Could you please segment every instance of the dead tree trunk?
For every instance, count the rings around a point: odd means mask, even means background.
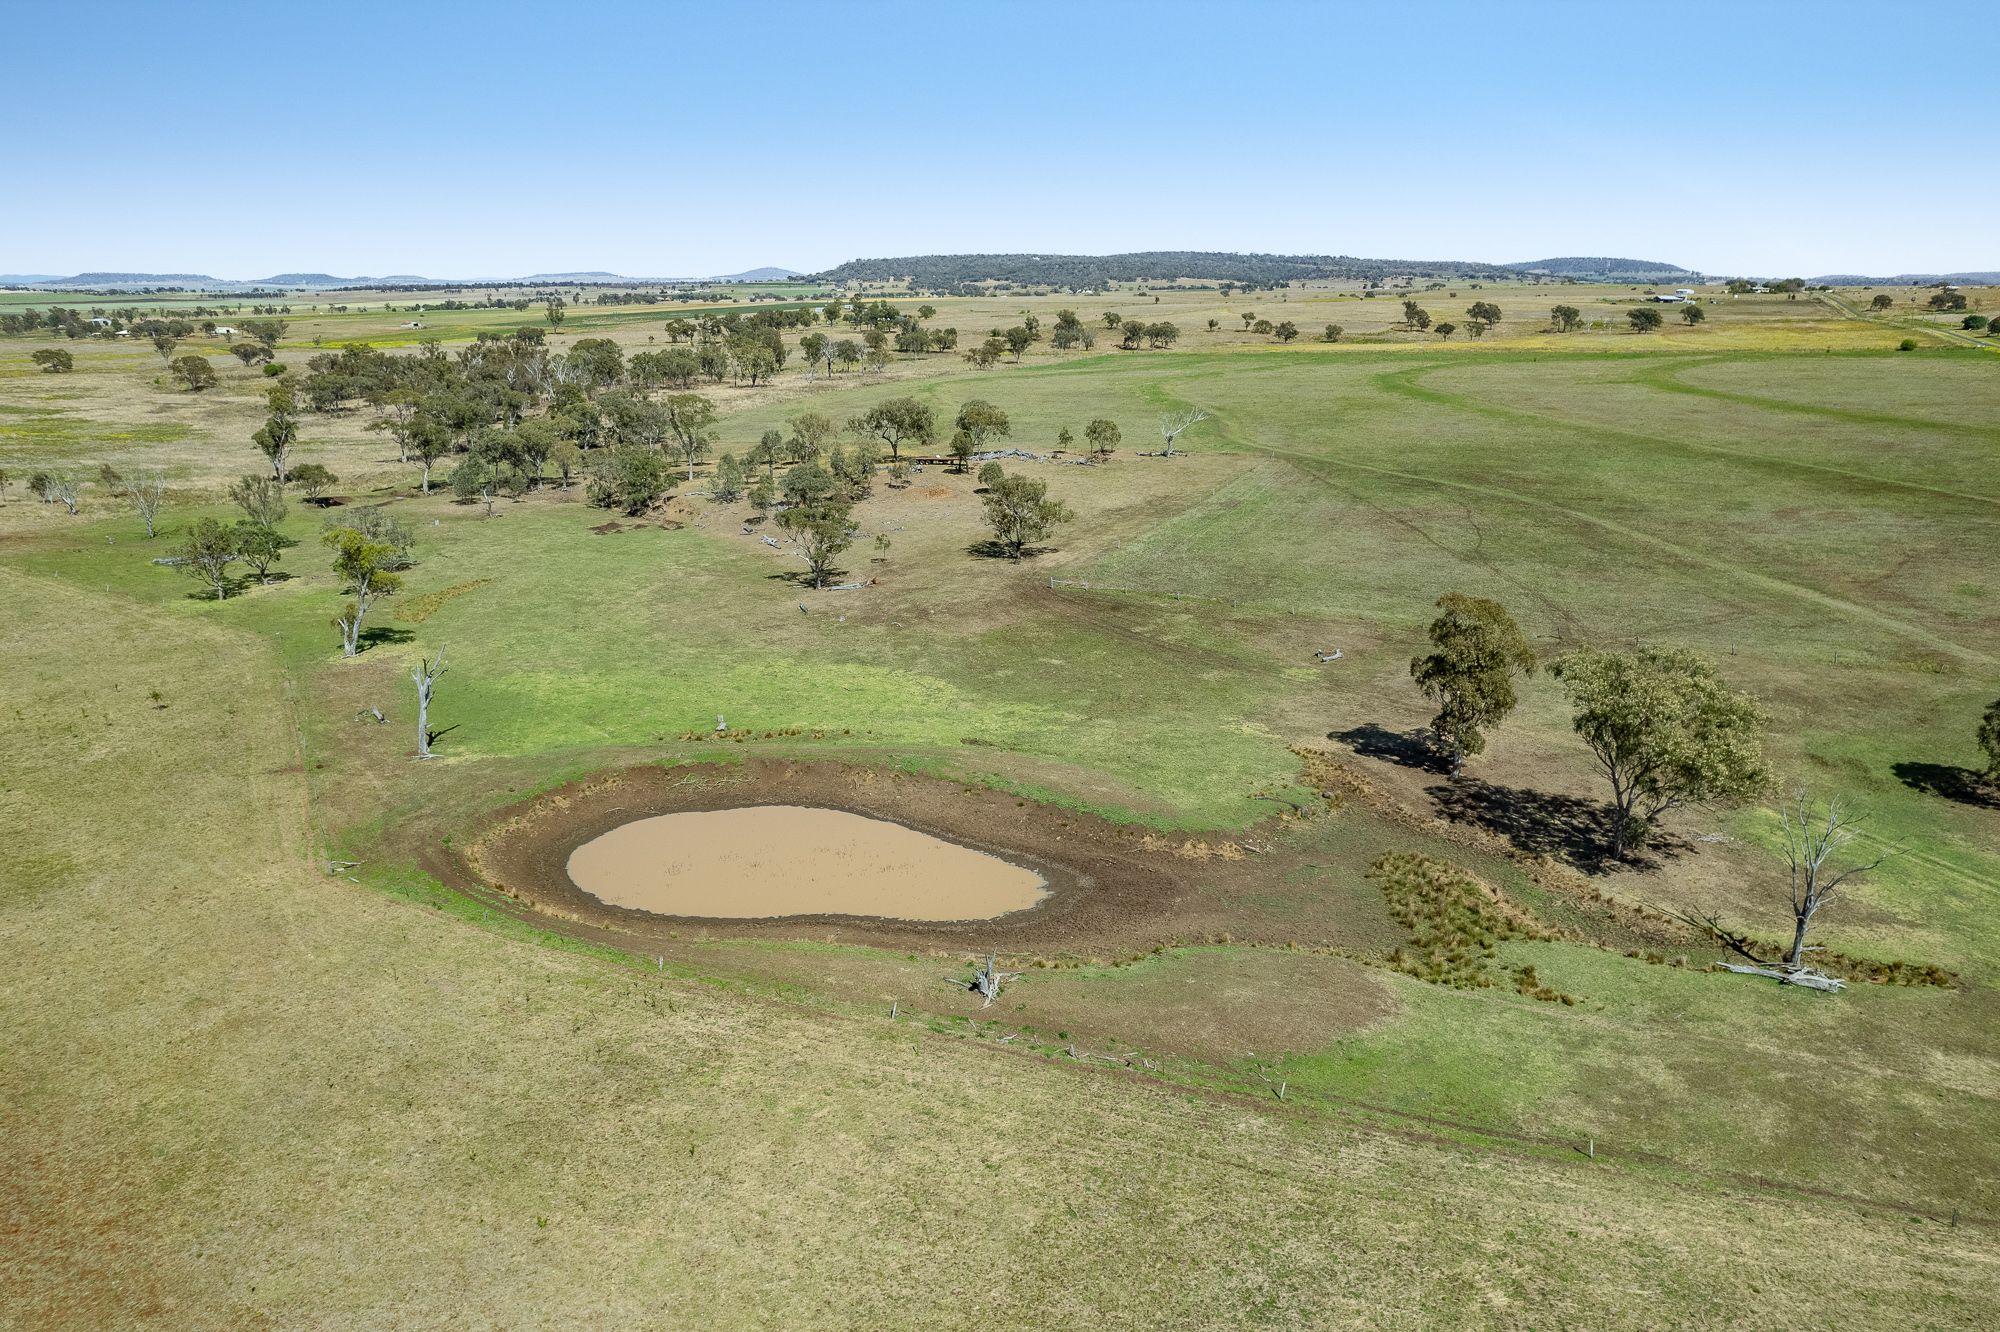
[[[436,681],[445,672],[444,649],[441,645],[433,658],[420,658],[412,673],[417,695],[417,755],[421,760],[433,757],[431,742],[433,738],[428,726],[428,709],[432,699]]]

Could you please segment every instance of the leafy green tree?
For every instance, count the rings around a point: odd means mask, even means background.
[[[789,505],[810,507],[830,501],[838,486],[831,473],[815,459],[809,459],[794,466],[789,470],[780,487],[786,501]]]
[[[1020,560],[1032,543],[1044,540],[1059,526],[1072,520],[1074,515],[1065,503],[1047,498],[1047,482],[1018,475],[1003,475],[989,482],[983,500],[985,517],[997,543],[1011,559]]]
[[[282,485],[273,478],[261,475],[246,475],[228,488],[229,497],[242,508],[248,520],[265,527],[274,527],[283,520],[287,509]]]
[[[1499,602],[1452,592],[1438,598],[1440,613],[1429,626],[1431,652],[1412,658],[1409,673],[1427,698],[1440,707],[1430,726],[1435,746],[1449,759],[1454,777],[1462,770],[1466,757],[1484,752],[1486,731],[1499,724],[1516,706],[1514,675],[1535,673],[1537,657],[1513,618]]]
[[[880,440],[890,451],[892,460],[899,459],[901,443],[928,446],[934,441],[937,428],[934,408],[914,397],[897,397],[877,404],[850,421],[849,428],[852,432]]]
[[[1469,306],[1466,312],[1469,320],[1482,323],[1490,327],[1502,321],[1502,313],[1496,304],[1486,301],[1478,301]]]
[[[1456,324],[1450,321],[1444,321],[1436,324],[1432,331],[1443,339],[1448,341],[1457,328]]]
[[[581,463],[582,453],[574,441],[567,438],[558,438],[550,453],[550,460],[556,468],[560,486],[564,489],[568,488]]]
[[[1268,319],[1259,319],[1251,327],[1250,332],[1259,335],[1270,335],[1275,332],[1276,325]]]
[[[1886,311],[1894,306],[1894,297],[1888,293],[1877,293],[1871,298],[1870,309],[1874,311]]]
[[[295,396],[290,384],[282,382],[273,386],[267,393],[268,413],[264,425],[253,434],[253,441],[270,463],[274,479],[282,486],[289,478],[291,450],[298,440],[299,430]]]
[[[852,543],[852,527],[849,509],[843,504],[831,500],[792,506],[778,516],[778,524],[798,546],[807,563],[807,579],[816,590],[824,587],[828,578],[835,570],[834,563]],[[817,467],[816,462],[801,466]]]
[[[544,316],[552,331],[558,330],[566,317],[564,303],[560,297],[551,297],[544,306]]]
[[[1964,311],[1968,304],[1967,298],[1963,293],[1953,290],[1942,290],[1933,294],[1927,301],[1928,308],[1935,312],[1947,312]]]
[[[964,353],[964,358],[977,369],[984,370],[991,369],[998,361],[1005,348],[998,339],[990,337]]]
[[[1036,339],[1033,333],[1026,326],[1017,326],[1006,329],[1002,335],[1004,343],[1016,362],[1020,362],[1025,351]]]
[[[237,522],[232,530],[235,546],[240,558],[252,568],[261,583],[269,583],[271,568],[279,562],[283,551],[298,545],[296,541],[273,528],[244,518]]]
[[[742,497],[746,469],[733,453],[725,452],[719,458],[711,481],[710,494],[718,503],[731,503]]]
[[[1583,324],[1582,314],[1578,308],[1566,305],[1558,305],[1551,308],[1551,321],[1556,331],[1563,333],[1574,331]]]
[[[745,461],[748,467],[764,466],[768,478],[774,478],[776,463],[785,459],[785,436],[777,429],[767,429],[761,436],[758,444],[747,452]]]
[[[1650,306],[1638,306],[1627,311],[1628,321],[1635,332],[1646,333],[1660,328],[1664,321],[1660,311]]]
[[[765,514],[776,505],[777,499],[775,488],[769,475],[757,478],[754,484],[749,487],[746,498],[751,507],[759,514]]]
[[[163,332],[152,335],[151,342],[153,347],[164,363],[170,364],[175,350],[181,342],[179,338],[170,333]]]
[[[976,478],[979,485],[983,487],[990,487],[1004,477],[1005,472],[998,461],[989,461],[980,468]]]
[[[1100,461],[1108,457],[1117,447],[1122,437],[1120,429],[1114,421],[1104,418],[1095,418],[1088,423],[1085,429],[1085,437],[1093,457]]]
[[[713,438],[711,428],[719,417],[712,402],[699,394],[670,394],[665,402],[667,422],[677,449],[685,461],[688,479],[693,480],[696,463],[707,454]]]
[[[1057,452],[1067,452],[1073,448],[1075,440],[1074,432],[1065,424],[1058,431],[1055,441]]]
[[[42,372],[54,374],[72,373],[74,369],[74,355],[67,350],[52,348],[35,350],[31,355],[30,359]]]
[[[1961,328],[1970,331],[1978,331],[1988,328],[1990,320],[1987,316],[1980,314],[1967,314],[1961,322]]]
[[[1344,334],[1344,326],[1337,323],[1327,323],[1325,327],[1321,340],[1330,343],[1338,343]]]
[[[641,445],[620,445],[603,452],[593,465],[586,484],[586,501],[599,507],[615,508],[632,515],[644,513],[667,491],[669,484],[666,463],[657,450]]]
[[[262,362],[269,362],[274,356],[273,350],[260,342],[251,341],[232,344],[228,350],[246,367]]]
[[[453,494],[462,503],[481,502],[487,517],[492,517],[495,496],[502,483],[501,465],[475,451],[459,462],[452,471],[450,483]]]
[[[229,581],[228,570],[240,557],[234,530],[216,519],[210,517],[198,519],[188,530],[176,553],[182,571],[205,582],[213,591],[216,600],[226,599]]]
[[[288,322],[281,319],[245,320],[241,326],[243,332],[247,333],[264,347],[267,352],[274,352],[276,344],[288,330]]]
[[[1705,321],[1706,317],[1705,311],[1700,305],[1690,302],[1681,306],[1680,315],[1686,325],[1693,326]]]
[[[309,502],[318,500],[338,481],[338,477],[324,465],[314,462],[308,462],[293,468],[291,474],[291,482]]]
[[[962,474],[969,471],[969,462],[975,450],[974,437],[966,430],[961,428],[955,430],[947,446],[947,450],[954,462],[955,470]]]
[[[1253,312],[1244,312],[1239,315],[1243,323],[1244,330],[1250,330],[1257,320],[1257,315]]]
[[[564,363],[565,370],[589,390],[613,386],[625,379],[626,371],[622,350],[613,340],[599,337],[579,339],[572,347]]]
[[[412,456],[422,467],[421,488],[423,494],[430,494],[433,469],[437,461],[448,454],[452,447],[452,437],[448,426],[437,416],[428,410],[419,409],[412,417],[407,427],[408,447]]]
[[[1105,311],[1101,316],[1101,321],[1107,330],[1115,330],[1121,327],[1124,321],[1122,316],[1118,312],[1112,311]]]
[[[1985,710],[1976,734],[1976,740],[1987,761],[1984,776],[1988,783],[2000,784],[2000,700],[1995,700]]]
[[[955,427],[971,439],[973,453],[984,451],[990,440],[1011,436],[1011,423],[1006,412],[986,400],[974,399],[963,403],[954,420]]]
[[[1682,649],[1644,649],[1628,654],[1581,648],[1560,658],[1551,669],[1569,694],[1574,708],[1573,727],[1590,748],[1612,789],[1611,854],[1620,859],[1644,841],[1651,824],[1664,812],[1683,805],[1746,795],[1765,781],[1759,733],[1765,715],[1752,697],[1729,690],[1711,661]]]
[[[360,636],[366,615],[377,600],[394,594],[401,586],[401,576],[394,571],[402,558],[391,543],[372,539],[358,528],[336,527],[323,532],[322,541],[334,551],[333,568],[349,598],[334,621],[341,631],[343,657],[351,658],[358,654]]]
[[[189,392],[200,392],[214,386],[217,382],[217,376],[212,366],[205,357],[197,355],[188,355],[174,358],[170,367],[173,377]]]

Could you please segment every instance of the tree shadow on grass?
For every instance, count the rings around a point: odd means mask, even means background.
[[[967,553],[975,557],[1016,561],[1016,557],[1011,549],[1002,542],[990,538],[972,543],[966,549]],[[1025,546],[1020,553],[1019,560],[1023,561],[1055,549],[1051,547]]]
[[[364,629],[358,637],[358,644],[361,649],[366,650],[379,646],[408,643],[415,639],[415,630],[398,626],[379,626]]]
[[[1984,784],[1980,775],[1972,770],[1952,765],[1925,762],[1903,761],[1892,765],[1891,771],[1904,785],[1918,792],[1981,808],[2000,809],[2000,792]]]
[[[1607,834],[1613,811],[1601,801],[1525,788],[1505,787],[1472,777],[1426,788],[1442,817],[1477,826],[1504,837],[1521,851],[1561,859],[1586,872],[1599,872],[1613,867]],[[1646,851],[1672,857],[1687,849],[1688,843],[1655,830],[1649,836]],[[1658,859],[1639,853],[1628,853],[1627,867],[1649,871],[1661,868]]]
[[[1439,773],[1446,771],[1446,765],[1425,740],[1426,732],[1421,729],[1404,732],[1391,731],[1377,723],[1371,722],[1341,732],[1329,733],[1327,738],[1345,745],[1358,755],[1395,763],[1401,766]]]

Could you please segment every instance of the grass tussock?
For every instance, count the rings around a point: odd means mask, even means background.
[[[1497,945],[1508,940],[1547,941],[1557,937],[1476,877],[1446,862],[1412,852],[1391,852],[1375,860],[1368,873],[1383,893],[1392,916],[1411,933],[1411,940],[1390,952],[1386,963],[1393,969],[1435,984],[1462,989],[1492,988],[1502,970],[1497,957]],[[1544,1001],[1574,1004],[1575,998],[1540,983],[1531,966],[1514,969],[1516,991]]]

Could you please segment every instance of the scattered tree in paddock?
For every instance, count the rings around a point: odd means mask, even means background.
[[[228,570],[239,558],[236,532],[215,518],[200,518],[191,526],[176,552],[182,571],[201,580],[211,588],[217,601],[226,599],[229,579]]]
[[[989,487],[1004,477],[1005,473],[998,460],[987,462],[980,468],[976,478],[978,485],[982,487]]]
[[[1206,327],[1208,331],[1212,333],[1218,331],[1220,327],[1220,318],[1211,317],[1206,320]]]
[[[1209,418],[1205,410],[1191,408],[1162,414],[1159,421],[1159,428],[1163,443],[1164,456],[1173,456],[1179,438],[1186,430]]]
[[[157,333],[151,339],[152,345],[164,363],[170,364],[175,350],[180,345],[180,339],[169,333]]]
[[[1278,323],[1273,330],[1273,335],[1282,343],[1288,343],[1296,339],[1299,335],[1299,330],[1293,321],[1287,320]]]
[[[1466,312],[1469,323],[1483,325],[1489,328],[1502,322],[1502,312],[1496,304],[1486,301],[1477,301],[1470,305]]]
[[[669,484],[665,461],[656,449],[640,445],[621,444],[600,453],[593,464],[586,485],[586,500],[597,507],[618,508],[629,515],[644,513],[667,491]]]
[[[200,392],[212,387],[218,382],[214,369],[206,358],[198,355],[189,355],[175,358],[170,367],[173,377],[189,392]]]
[[[1406,329],[1412,331],[1423,331],[1428,329],[1432,321],[1431,316],[1413,299],[1404,299],[1402,303],[1404,317],[1403,322]]]
[[[70,373],[74,371],[74,355],[67,350],[52,348],[33,351],[30,358],[32,363],[45,373],[57,374]]]
[[[352,658],[358,654],[359,640],[366,614],[377,600],[394,594],[401,586],[401,577],[394,571],[400,555],[390,543],[374,540],[354,527],[337,527],[324,532],[321,540],[334,551],[333,569],[350,598],[334,620],[341,632],[343,657]]]
[[[697,462],[706,455],[713,440],[712,427],[719,416],[712,402],[698,394],[671,394],[665,402],[667,424],[678,452],[685,461],[688,481],[693,479]]]
[[[1870,301],[1870,309],[1876,311],[1883,311],[1892,308],[1894,304],[1894,297],[1887,293],[1876,293]]]
[[[275,352],[276,343],[284,336],[288,329],[288,322],[281,319],[259,319],[244,321],[241,326],[243,332],[248,334],[265,348],[267,352]]]
[[[1253,312],[1243,312],[1239,316],[1243,322],[1243,327],[1245,331],[1250,330],[1257,321],[1257,315]]]
[[[1267,319],[1259,319],[1252,326],[1250,331],[1258,335],[1269,335],[1273,333],[1276,327],[1274,323]]]
[[[985,451],[990,441],[1011,436],[1011,422],[1006,412],[986,400],[974,399],[962,404],[953,422],[958,432],[967,438],[971,446],[969,454]],[[962,471],[965,459],[961,459]]]
[[[1661,328],[1664,322],[1662,314],[1656,309],[1649,306],[1641,306],[1627,310],[1627,318],[1633,330],[1638,333],[1646,333]]]
[[[433,470],[436,462],[451,452],[452,442],[450,429],[441,419],[427,411],[418,411],[411,419],[406,431],[407,445],[412,456],[421,466],[421,492],[430,494]]]
[[[1065,503],[1047,498],[1047,482],[1018,475],[1000,474],[988,482],[986,470],[982,469],[981,480],[987,484],[983,502],[986,519],[996,541],[1011,559],[1020,560],[1031,544],[1046,539],[1056,527],[1072,520],[1074,515]],[[1001,471],[996,463],[988,465],[996,472]]]
[[[762,434],[758,443],[745,453],[746,467],[753,469],[758,466],[765,467],[767,477],[774,477],[777,462],[784,459],[786,447],[783,433],[775,429],[767,429]]]
[[[1976,734],[1976,741],[1986,758],[1985,781],[1991,785],[2000,786],[2000,700],[1995,700],[1985,710]]]
[[[626,369],[622,351],[612,339],[600,338],[579,338],[563,361],[564,373],[589,391],[618,385],[626,378]],[[656,366],[658,362],[648,362],[649,366]]]
[[[1681,805],[1747,795],[1764,781],[1759,732],[1765,714],[1752,697],[1729,690],[1712,663],[1689,650],[1651,648],[1628,654],[1581,648],[1560,658],[1551,669],[1571,697],[1574,729],[1590,748],[1612,788],[1611,853],[1618,860],[1643,843],[1652,823],[1662,814]]]
[[[1961,328],[1968,331],[1980,331],[1988,328],[1990,322],[1987,316],[1979,314],[1968,314],[1961,322]]]
[[[273,478],[281,485],[288,480],[290,453],[298,438],[299,430],[294,391],[289,384],[281,382],[270,389],[267,395],[269,410],[265,423],[253,436],[253,440],[271,465]]]
[[[546,303],[544,309],[544,316],[549,326],[551,331],[559,330],[566,317],[566,311],[561,297],[552,297]]]
[[[240,506],[249,520],[265,527],[274,527],[282,521],[287,510],[282,486],[273,478],[259,474],[245,476],[228,487],[228,497]]]
[[[495,496],[502,483],[502,469],[481,451],[474,451],[453,467],[450,483],[454,496],[463,503],[482,502],[485,516],[490,518],[493,513]]]
[[[791,536],[807,562],[807,578],[815,589],[824,588],[827,578],[834,570],[834,562],[852,543],[852,527],[849,510],[845,504],[827,500],[819,502],[795,505],[783,511],[777,519],[779,526]]]
[[[710,494],[718,503],[732,503],[741,497],[744,489],[746,467],[730,452],[725,452],[719,458],[711,479]]]
[[[117,487],[142,519],[148,540],[155,537],[157,515],[164,502],[167,488],[164,476],[156,471],[147,471],[118,479]]]
[[[965,360],[979,370],[990,370],[999,360],[1005,348],[998,339],[989,337],[963,354]]]
[[[1706,317],[1705,310],[1699,305],[1691,302],[1681,306],[1680,315],[1686,325],[1693,326],[1705,321]]]
[[[1107,330],[1118,330],[1124,322],[1122,315],[1114,311],[1104,311],[1101,317],[1101,321]]]
[[[1499,602],[1452,592],[1440,597],[1436,604],[1442,613],[1428,627],[1432,650],[1411,660],[1409,673],[1427,698],[1440,706],[1430,726],[1434,746],[1449,760],[1454,777],[1462,771],[1466,758],[1484,751],[1487,731],[1509,716],[1517,702],[1513,678],[1518,674],[1534,675],[1537,656],[1514,620]]]
[[[43,470],[33,474],[29,481],[29,489],[46,503],[61,503],[71,516],[78,512],[82,481],[75,474],[59,470]]]
[[[777,497],[775,488],[770,477],[764,476],[758,478],[748,489],[746,500],[754,511],[759,514],[766,514],[777,504]]]
[[[956,471],[962,474],[969,470],[969,462],[975,450],[974,438],[967,430],[960,428],[955,430],[947,445],[947,451],[953,460]]]
[[[885,400],[850,420],[847,428],[853,433],[878,439],[890,450],[892,460],[900,459],[900,445],[906,442],[927,447],[934,441],[937,427],[934,408],[914,397],[900,397]]]
[[[1088,423],[1085,429],[1085,437],[1093,457],[1100,462],[1109,457],[1119,444],[1122,437],[1120,429],[1114,421],[1104,418],[1095,418]]]
[[[1829,862],[1855,840],[1859,820],[1848,816],[1836,800],[1830,800],[1818,808],[1803,789],[1780,812],[1784,843],[1783,852],[1788,868],[1789,905],[1794,919],[1794,935],[1785,960],[1786,969],[1796,971],[1803,967],[1809,929],[1818,913],[1827,906],[1843,883],[1878,867],[1887,858],[1886,853],[1864,862],[1837,869]]]
[[[780,487],[787,504],[800,507],[810,507],[830,501],[837,488],[837,483],[831,472],[815,459],[809,459],[790,468]]]
[[[1963,293],[1948,289],[1935,292],[1927,301],[1928,309],[1935,312],[1954,312],[1967,310],[1968,300]]]
[[[233,344],[227,349],[246,367],[259,363],[272,361],[274,354],[273,350],[262,343],[253,341]]]
[[[561,489],[568,489],[581,463],[582,452],[572,440],[560,437],[551,450],[550,461],[556,468]]]
[[[1336,323],[1329,323],[1325,325],[1321,340],[1331,344],[1339,342],[1345,331],[1343,325]]]
[[[232,529],[236,550],[240,558],[253,569],[260,582],[268,582],[271,568],[280,560],[283,551],[297,545],[296,541],[272,528],[246,518],[238,521]]]
[[[1435,325],[1432,330],[1442,339],[1448,341],[1453,333],[1457,331],[1457,325],[1450,321],[1444,321]]]
[[[1566,333],[1574,331],[1583,325],[1583,316],[1578,308],[1565,305],[1558,305],[1551,308],[1551,322],[1554,330],[1560,333]]]
[[[429,727],[428,716],[437,680],[446,672],[444,648],[441,644],[435,655],[427,658],[421,656],[411,672],[417,698],[417,757],[424,760],[433,757],[432,744],[436,737]]]
[[[1073,448],[1075,440],[1074,432],[1065,424],[1058,431],[1055,442],[1057,452],[1068,452]]]

